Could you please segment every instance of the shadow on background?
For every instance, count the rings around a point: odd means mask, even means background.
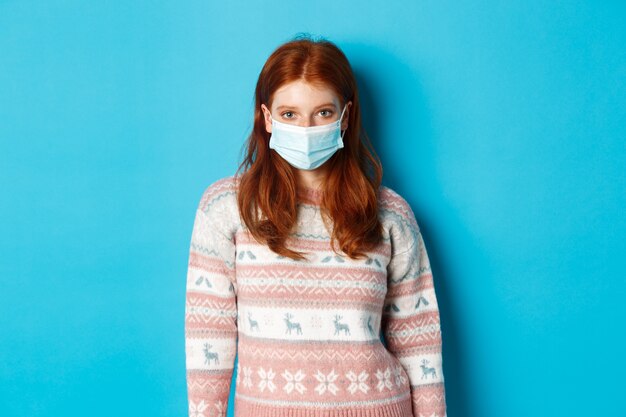
[[[421,174],[431,176],[435,161],[425,161],[423,156],[433,154],[430,150],[437,139],[430,128],[428,106],[419,82],[419,68],[411,68],[387,51],[367,45],[348,45],[344,49],[349,56],[358,82],[362,112],[363,126],[383,164],[383,183],[396,191],[408,201],[413,210],[425,240],[434,278],[441,319],[443,343],[443,368],[448,410],[448,415],[478,416],[472,409],[470,398],[465,387],[472,384],[466,365],[468,361],[462,335],[456,323],[462,323],[456,304],[447,288],[462,277],[454,277],[446,268],[449,257],[453,256],[447,244],[436,230],[430,230],[433,222],[428,216],[441,216],[451,220],[459,218],[451,208],[443,213],[422,213],[418,205],[408,197],[407,189],[401,188],[398,184],[407,184],[401,179],[408,175],[406,164],[393,164],[393,156],[385,152],[394,146],[394,139],[380,127],[395,124],[395,131],[406,132],[406,136],[396,142],[404,148],[402,152],[415,157],[415,162],[425,168],[417,168]],[[381,114],[389,114],[391,121],[381,124]],[[383,79],[379,74],[394,74],[394,79]],[[460,223],[457,232],[467,229]],[[444,207],[445,200],[437,204]],[[467,232],[466,239],[472,239]],[[382,335],[381,340],[387,346]]]

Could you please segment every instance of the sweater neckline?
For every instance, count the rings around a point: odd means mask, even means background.
[[[310,187],[302,186],[297,187],[297,194],[300,201],[310,204],[316,205],[320,205],[323,193],[322,189],[318,189]]]

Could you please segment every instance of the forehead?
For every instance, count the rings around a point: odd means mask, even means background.
[[[308,83],[302,80],[298,80],[283,85],[273,93],[272,107],[277,107],[283,105],[306,108],[328,103],[332,103],[339,106],[339,98],[333,89],[326,85],[314,84]]]

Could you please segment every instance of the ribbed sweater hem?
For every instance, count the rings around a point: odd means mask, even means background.
[[[382,404],[374,404],[360,408],[348,407],[334,409],[309,407],[305,407],[283,406],[271,404],[264,404],[248,401],[240,396],[236,396],[234,417],[413,417],[411,397],[406,398],[394,403]]]

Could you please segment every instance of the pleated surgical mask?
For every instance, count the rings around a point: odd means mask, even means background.
[[[346,107],[345,104],[339,119],[326,125],[305,127],[288,124],[277,121],[272,116],[272,131],[269,144],[270,149],[274,149],[283,158],[294,167],[306,170],[311,170],[320,166],[325,162],[339,149],[344,147],[343,140],[343,134],[341,131],[341,124]]]

